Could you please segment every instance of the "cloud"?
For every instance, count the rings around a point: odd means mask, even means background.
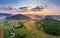
[[[48,2],[57,6],[60,6],[60,0],[47,0]]]
[[[0,10],[7,10],[5,11],[9,10],[12,10],[12,8],[0,8]]]
[[[11,7],[2,6],[4,7],[0,7],[0,10],[13,10],[13,8]]]
[[[22,12],[29,10],[28,9],[28,7],[21,7],[18,9]]]
[[[20,11],[24,12],[24,11],[42,11],[45,7],[42,6],[36,6],[37,7],[31,8],[31,7],[20,7],[19,9],[20,9]],[[46,7],[48,7],[46,6]]]
[[[46,7],[41,6],[37,6],[34,8],[32,8],[32,11],[41,11]]]
[[[14,13],[18,10],[17,9],[12,7],[0,5],[0,13],[4,13],[2,12],[7,13]]]

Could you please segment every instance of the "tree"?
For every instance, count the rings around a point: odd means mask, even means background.
[[[25,38],[26,36],[26,34],[25,34],[22,36],[21,37],[18,33],[17,36],[19,38]]]
[[[45,19],[40,22],[42,22],[41,26],[42,24],[43,31],[46,31],[44,32],[50,34],[54,35],[58,35],[56,36],[60,35],[60,21],[59,21],[55,19]]]
[[[24,28],[17,28],[19,29],[15,29],[15,38],[25,38],[26,34],[26,32]]]

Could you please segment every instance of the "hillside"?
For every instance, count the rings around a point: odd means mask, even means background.
[[[20,14],[16,14],[18,15],[14,15],[10,17],[5,18],[8,20],[23,20],[30,19],[30,17]]]
[[[0,13],[0,19],[6,19],[4,18],[12,16],[12,14],[4,13]]]

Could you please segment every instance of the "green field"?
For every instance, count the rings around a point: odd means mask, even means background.
[[[2,30],[4,31],[2,36],[5,38],[7,38],[11,37],[11,32],[14,32],[15,34],[14,38],[60,38],[60,36],[56,36],[47,34],[42,30],[42,28],[41,26],[39,30],[38,28],[39,24],[37,26],[35,22],[37,21],[35,20],[8,20],[8,22],[4,21],[0,21],[0,29],[4,29]],[[20,28],[18,27],[21,25],[17,24],[20,22],[23,23],[24,26]],[[13,28],[14,25],[14,31],[12,30]],[[17,27],[19,28],[16,28]]]

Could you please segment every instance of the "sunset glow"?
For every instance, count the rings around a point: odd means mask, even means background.
[[[48,15],[60,15],[60,5],[59,2],[60,4],[59,0],[25,0],[27,1],[23,0],[2,0],[4,1],[1,0],[0,3],[0,11],[1,13],[5,13],[18,14],[35,14]],[[20,8],[21,8],[21,9],[20,10]]]

